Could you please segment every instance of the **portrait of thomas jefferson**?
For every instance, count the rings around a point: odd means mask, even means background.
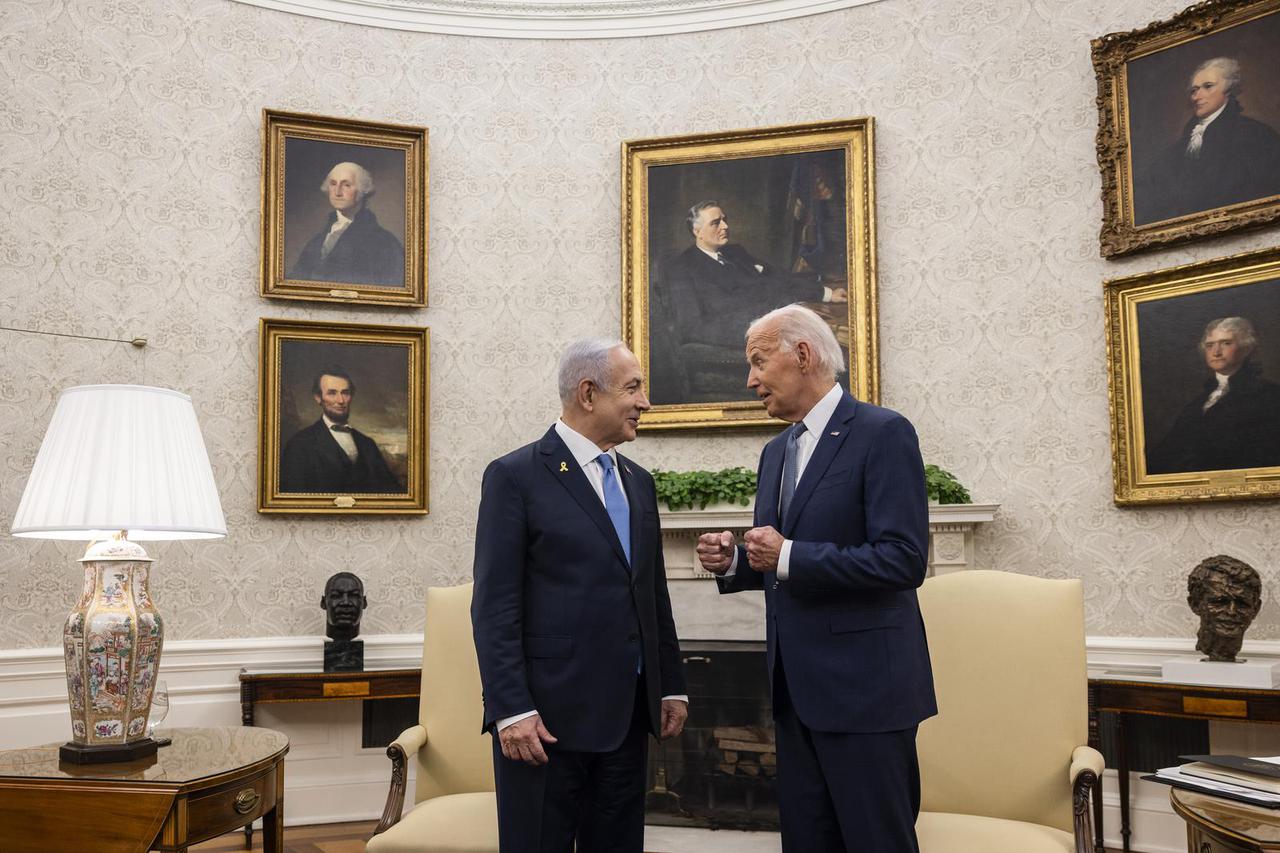
[[[399,240],[379,224],[376,215],[366,206],[376,191],[373,176],[360,163],[342,162],[331,167],[319,188],[332,208],[323,226],[304,246],[288,273],[288,278],[368,284],[402,285],[404,281],[404,248]]]
[[[1145,139],[1135,117],[1134,196],[1135,223],[1139,225],[1198,213],[1280,194],[1280,133],[1250,109],[1274,80],[1255,81],[1247,79],[1241,62],[1233,56],[1219,55],[1200,62],[1187,74],[1177,132],[1163,131],[1162,139],[1151,133]],[[1134,117],[1143,115],[1141,102],[1135,104]],[[1259,97],[1242,100],[1247,92]],[[1171,127],[1167,117],[1162,126]]]
[[[1280,386],[1264,377],[1261,362],[1261,345],[1252,321],[1242,316],[1216,317],[1205,326],[1198,347],[1204,361],[1203,380],[1198,390],[1187,389],[1186,402],[1168,429],[1147,450],[1147,471],[1152,474],[1229,470],[1280,466]]]

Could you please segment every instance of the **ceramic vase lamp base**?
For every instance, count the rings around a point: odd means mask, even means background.
[[[64,650],[73,739],[60,748],[60,758],[69,763],[86,764],[133,761],[155,755],[158,745],[146,732],[163,640],[163,623],[149,596],[148,579],[151,560],[141,546],[121,536],[90,545],[81,561],[85,567],[85,581],[81,598],[69,616],[64,629]]]

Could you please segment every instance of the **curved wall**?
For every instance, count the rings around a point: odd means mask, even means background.
[[[366,634],[417,630],[425,587],[468,580],[480,475],[488,459],[539,436],[557,414],[552,368],[561,346],[582,334],[616,334],[619,327],[619,142],[625,139],[873,114],[876,120],[883,398],[917,423],[927,459],[955,471],[978,499],[1003,505],[978,545],[988,566],[1043,575],[1085,578],[1090,634],[1190,636],[1195,626],[1183,600],[1186,571],[1204,556],[1226,551],[1261,570],[1269,597],[1250,638],[1280,638],[1275,590],[1280,513],[1274,502],[1119,510],[1112,505],[1101,280],[1275,243],[1275,229],[1107,263],[1098,256],[1099,207],[1090,37],[1171,15],[1182,0],[976,0],[964,4],[895,0],[795,20],[693,34],[600,41],[495,40],[415,33],[321,21],[237,3],[188,0],[82,3],[9,0],[0,14],[0,151],[0,325],[152,340],[141,354],[125,346],[0,332],[0,527],[6,532],[59,389],[74,384],[120,380],[172,386],[193,394],[231,529],[226,541],[156,544],[155,593],[174,639],[322,634],[321,584],[336,569],[353,569],[367,580]],[[262,517],[255,510],[259,316],[422,324],[432,327],[431,516],[404,521]],[[260,111],[262,106],[430,126],[430,308],[413,312],[260,300],[257,294]],[[52,646],[79,586],[76,545],[0,538],[0,649]],[[645,435],[627,451],[644,464],[678,468],[753,465],[764,434]]]

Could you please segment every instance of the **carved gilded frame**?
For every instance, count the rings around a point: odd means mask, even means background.
[[[1142,348],[1138,312],[1143,305],[1241,286],[1274,282],[1276,310],[1280,314],[1280,250],[1274,248],[1113,279],[1104,282],[1106,305],[1107,361],[1111,426],[1114,497],[1116,505],[1131,505],[1269,498],[1280,496],[1280,458],[1274,467],[1266,467],[1153,474],[1147,471],[1146,420],[1141,366]],[[1200,319],[1201,324],[1215,318]]]
[[[363,515],[427,514],[429,509],[429,376],[430,372],[429,329],[424,327],[336,323],[263,318],[259,322],[260,365],[259,394],[258,512],[265,513]],[[357,430],[370,414],[359,404],[372,397],[402,401],[405,455],[403,492],[386,494],[282,491],[281,482],[282,455],[289,438],[282,435],[282,406],[286,393],[291,394],[290,417],[283,420],[292,435],[321,416],[307,390],[298,385],[298,376],[305,374],[308,384],[314,372],[335,363],[347,369],[356,387],[351,420]],[[297,361],[286,368],[285,348],[295,344],[288,357]],[[387,376],[395,376],[394,387],[386,387]]]
[[[262,131],[260,293],[263,297],[361,304],[422,307],[427,305],[428,160],[428,128],[295,113],[264,109]],[[324,281],[290,277],[285,243],[286,213],[286,154],[290,141],[298,143],[317,142],[369,149],[369,156],[383,158],[398,152],[403,159],[403,175],[395,175],[397,186],[403,181],[403,212],[397,204],[393,212],[403,216],[404,277],[401,285],[359,281]],[[291,246],[289,252],[296,257],[297,249]],[[376,199],[374,204],[382,205],[386,199]],[[323,199],[314,203],[323,208]]]
[[[1280,11],[1280,0],[1206,0],[1188,8],[1168,20],[1156,22],[1139,29],[1105,35],[1090,42],[1097,81],[1097,104],[1099,115],[1096,149],[1102,182],[1103,223],[1100,234],[1101,255],[1115,257],[1150,248],[1257,226],[1280,220],[1280,196],[1259,198],[1140,225],[1135,224],[1134,199],[1134,169],[1130,123],[1131,115],[1128,87],[1128,66],[1131,61],[1196,40]]]
[[[839,188],[845,203],[848,315],[837,318],[841,338],[847,334],[849,358],[846,388],[858,399],[879,402],[873,118],[865,117],[829,122],[627,141],[622,145],[622,335],[650,377],[651,336],[649,287],[654,259],[649,258],[649,170],[654,167],[811,152],[839,151],[843,156],[845,185]],[[679,403],[656,405],[641,419],[640,429],[687,429],[779,425],[757,401],[713,403]],[[747,368],[744,356],[741,376],[745,384]]]

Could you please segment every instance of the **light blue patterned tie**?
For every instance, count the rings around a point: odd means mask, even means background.
[[[601,453],[597,459],[603,471],[603,490],[606,510],[616,531],[629,565],[631,558],[629,509],[616,474],[612,457],[607,453]]]
[[[798,453],[798,439],[806,430],[805,423],[799,422],[790,432],[787,439],[784,456],[783,479],[779,507],[779,524],[784,524],[789,507],[795,492],[797,483]]]

